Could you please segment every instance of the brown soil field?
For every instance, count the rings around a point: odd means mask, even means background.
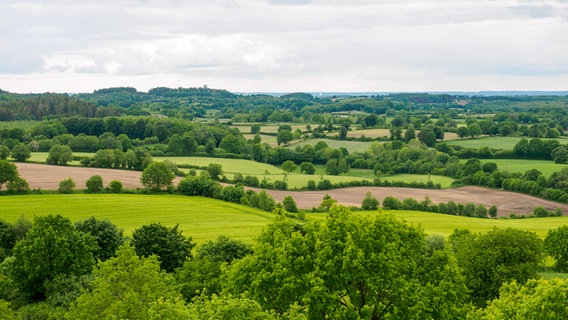
[[[464,204],[470,202],[487,206],[496,205],[500,216],[507,216],[511,213],[520,214],[531,214],[535,206],[542,206],[549,210],[561,209],[568,215],[568,205],[558,203],[522,194],[471,186],[440,190],[408,188],[364,187],[359,187],[319,191],[288,191],[266,190],[278,202],[282,201],[285,196],[289,195],[293,197],[298,207],[304,209],[310,209],[319,205],[326,193],[341,204],[349,206],[360,206],[365,194],[369,191],[382,202],[386,196],[392,196],[398,199],[413,198],[421,202],[427,196],[434,203],[453,201]],[[75,182],[78,189],[84,189],[86,180],[96,174],[101,175],[106,186],[111,180],[118,180],[122,182],[125,188],[141,188],[140,178],[141,172],[122,170],[92,168],[72,167],[25,163],[16,163],[21,177],[27,180],[31,189],[56,190],[61,180],[72,178]]]

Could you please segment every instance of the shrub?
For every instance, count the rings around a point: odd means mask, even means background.
[[[103,190],[103,178],[99,175],[92,175],[86,182],[86,188],[87,188],[86,192],[91,193],[95,193],[99,192]]]
[[[109,185],[108,188],[111,193],[121,193],[123,190],[123,185],[120,181],[116,180],[112,180]]]
[[[289,212],[294,213],[298,212],[298,209],[296,204],[292,196],[285,196],[282,202],[282,204],[285,210]]]
[[[58,191],[58,193],[67,194],[73,193],[76,185],[74,181],[70,178],[60,181]]]
[[[396,210],[400,209],[401,205],[401,201],[391,196],[386,196],[383,201],[383,205],[382,205],[384,209],[389,209]]]
[[[361,209],[366,210],[377,210],[379,206],[379,201],[376,197],[372,196],[372,194],[371,192],[367,192],[365,197],[362,202]]]

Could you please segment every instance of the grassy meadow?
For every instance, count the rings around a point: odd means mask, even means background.
[[[0,206],[4,208],[0,214],[0,219],[10,222],[14,222],[22,215],[31,220],[35,216],[54,214],[61,214],[75,222],[94,216],[99,219],[108,219],[121,228],[125,230],[125,234],[129,235],[136,229],[143,225],[153,223],[160,223],[167,226],[173,226],[177,224],[186,236],[191,236],[198,244],[214,239],[219,235],[225,235],[249,243],[272,218],[272,214],[252,208],[218,200],[199,197],[191,197],[175,195],[147,195],[81,194],[63,195],[54,194],[48,195],[0,196]]]
[[[273,214],[244,206],[207,198],[175,195],[102,194],[98,195],[88,194],[76,194],[66,195],[53,194],[49,195],[0,196],[0,207],[5,208],[0,214],[0,219],[13,223],[22,215],[31,220],[35,216],[51,214],[61,214],[75,222],[94,216],[100,219],[108,219],[121,228],[129,235],[136,229],[145,224],[158,223],[168,226],[178,225],[186,236],[191,236],[195,242],[199,244],[223,235],[249,243],[259,234],[263,227],[273,219]],[[532,231],[543,239],[549,230],[568,224],[568,216],[562,217],[515,219],[482,219],[414,211],[402,211],[383,210],[387,214],[391,214],[412,224],[419,225],[429,234],[439,234],[447,237],[456,228],[469,229],[473,232],[486,232],[495,227],[503,228],[512,227]],[[326,220],[327,213],[306,213],[307,220]],[[378,214],[378,211],[358,211],[353,214]]]
[[[297,143],[291,144],[287,147],[294,149],[299,146],[302,147],[305,145],[310,145],[315,146],[318,142],[322,141],[326,143],[329,147],[337,149],[338,148],[346,148],[350,153],[355,152],[364,152],[368,150],[372,142],[352,141],[348,141],[329,139],[324,139],[318,138],[320,139],[311,139],[302,141]]]
[[[549,177],[553,173],[561,170],[564,168],[568,167],[568,164],[557,164],[552,161],[542,160],[514,159],[483,159],[479,160],[483,163],[488,162],[493,162],[497,164],[499,169],[504,170],[511,172],[518,172],[523,173],[531,169],[536,169],[540,171],[545,177]]]
[[[471,148],[490,147],[488,148],[507,150],[512,150],[517,143],[523,138],[521,137],[481,137],[474,139],[464,139],[448,141],[447,144],[450,145],[458,145],[464,147]],[[562,144],[568,144],[568,139],[559,138],[561,139],[556,139]]]
[[[452,183],[453,183],[454,179],[449,177],[436,175],[429,175],[407,174],[398,174],[389,176],[380,177],[381,180],[388,181],[400,181],[409,183],[414,182],[419,182],[426,183],[431,181],[435,184],[440,184],[442,188],[447,188],[451,187]]]

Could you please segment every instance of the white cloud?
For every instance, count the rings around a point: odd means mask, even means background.
[[[147,87],[176,84],[178,80],[195,85],[203,84],[236,90],[297,91],[301,90],[322,91],[351,90],[360,91],[383,87],[393,90],[443,90],[446,85],[453,90],[510,89],[559,88],[559,81],[568,75],[568,42],[564,41],[568,23],[568,3],[564,1],[495,0],[491,1],[407,0],[356,0],[347,2],[336,0],[208,0],[183,1],[175,0],[82,1],[60,0],[7,0],[0,3],[3,18],[0,22],[0,88],[22,92],[35,91],[33,87],[65,91],[64,83],[87,91],[116,84]]]

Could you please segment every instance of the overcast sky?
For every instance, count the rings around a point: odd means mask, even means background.
[[[34,0],[0,0],[0,89],[15,92],[91,92],[95,89],[117,86],[131,86],[143,91],[159,86],[208,87],[240,92],[421,91],[540,90],[568,90],[568,0],[535,1],[525,0],[460,1],[456,0],[209,0]]]

